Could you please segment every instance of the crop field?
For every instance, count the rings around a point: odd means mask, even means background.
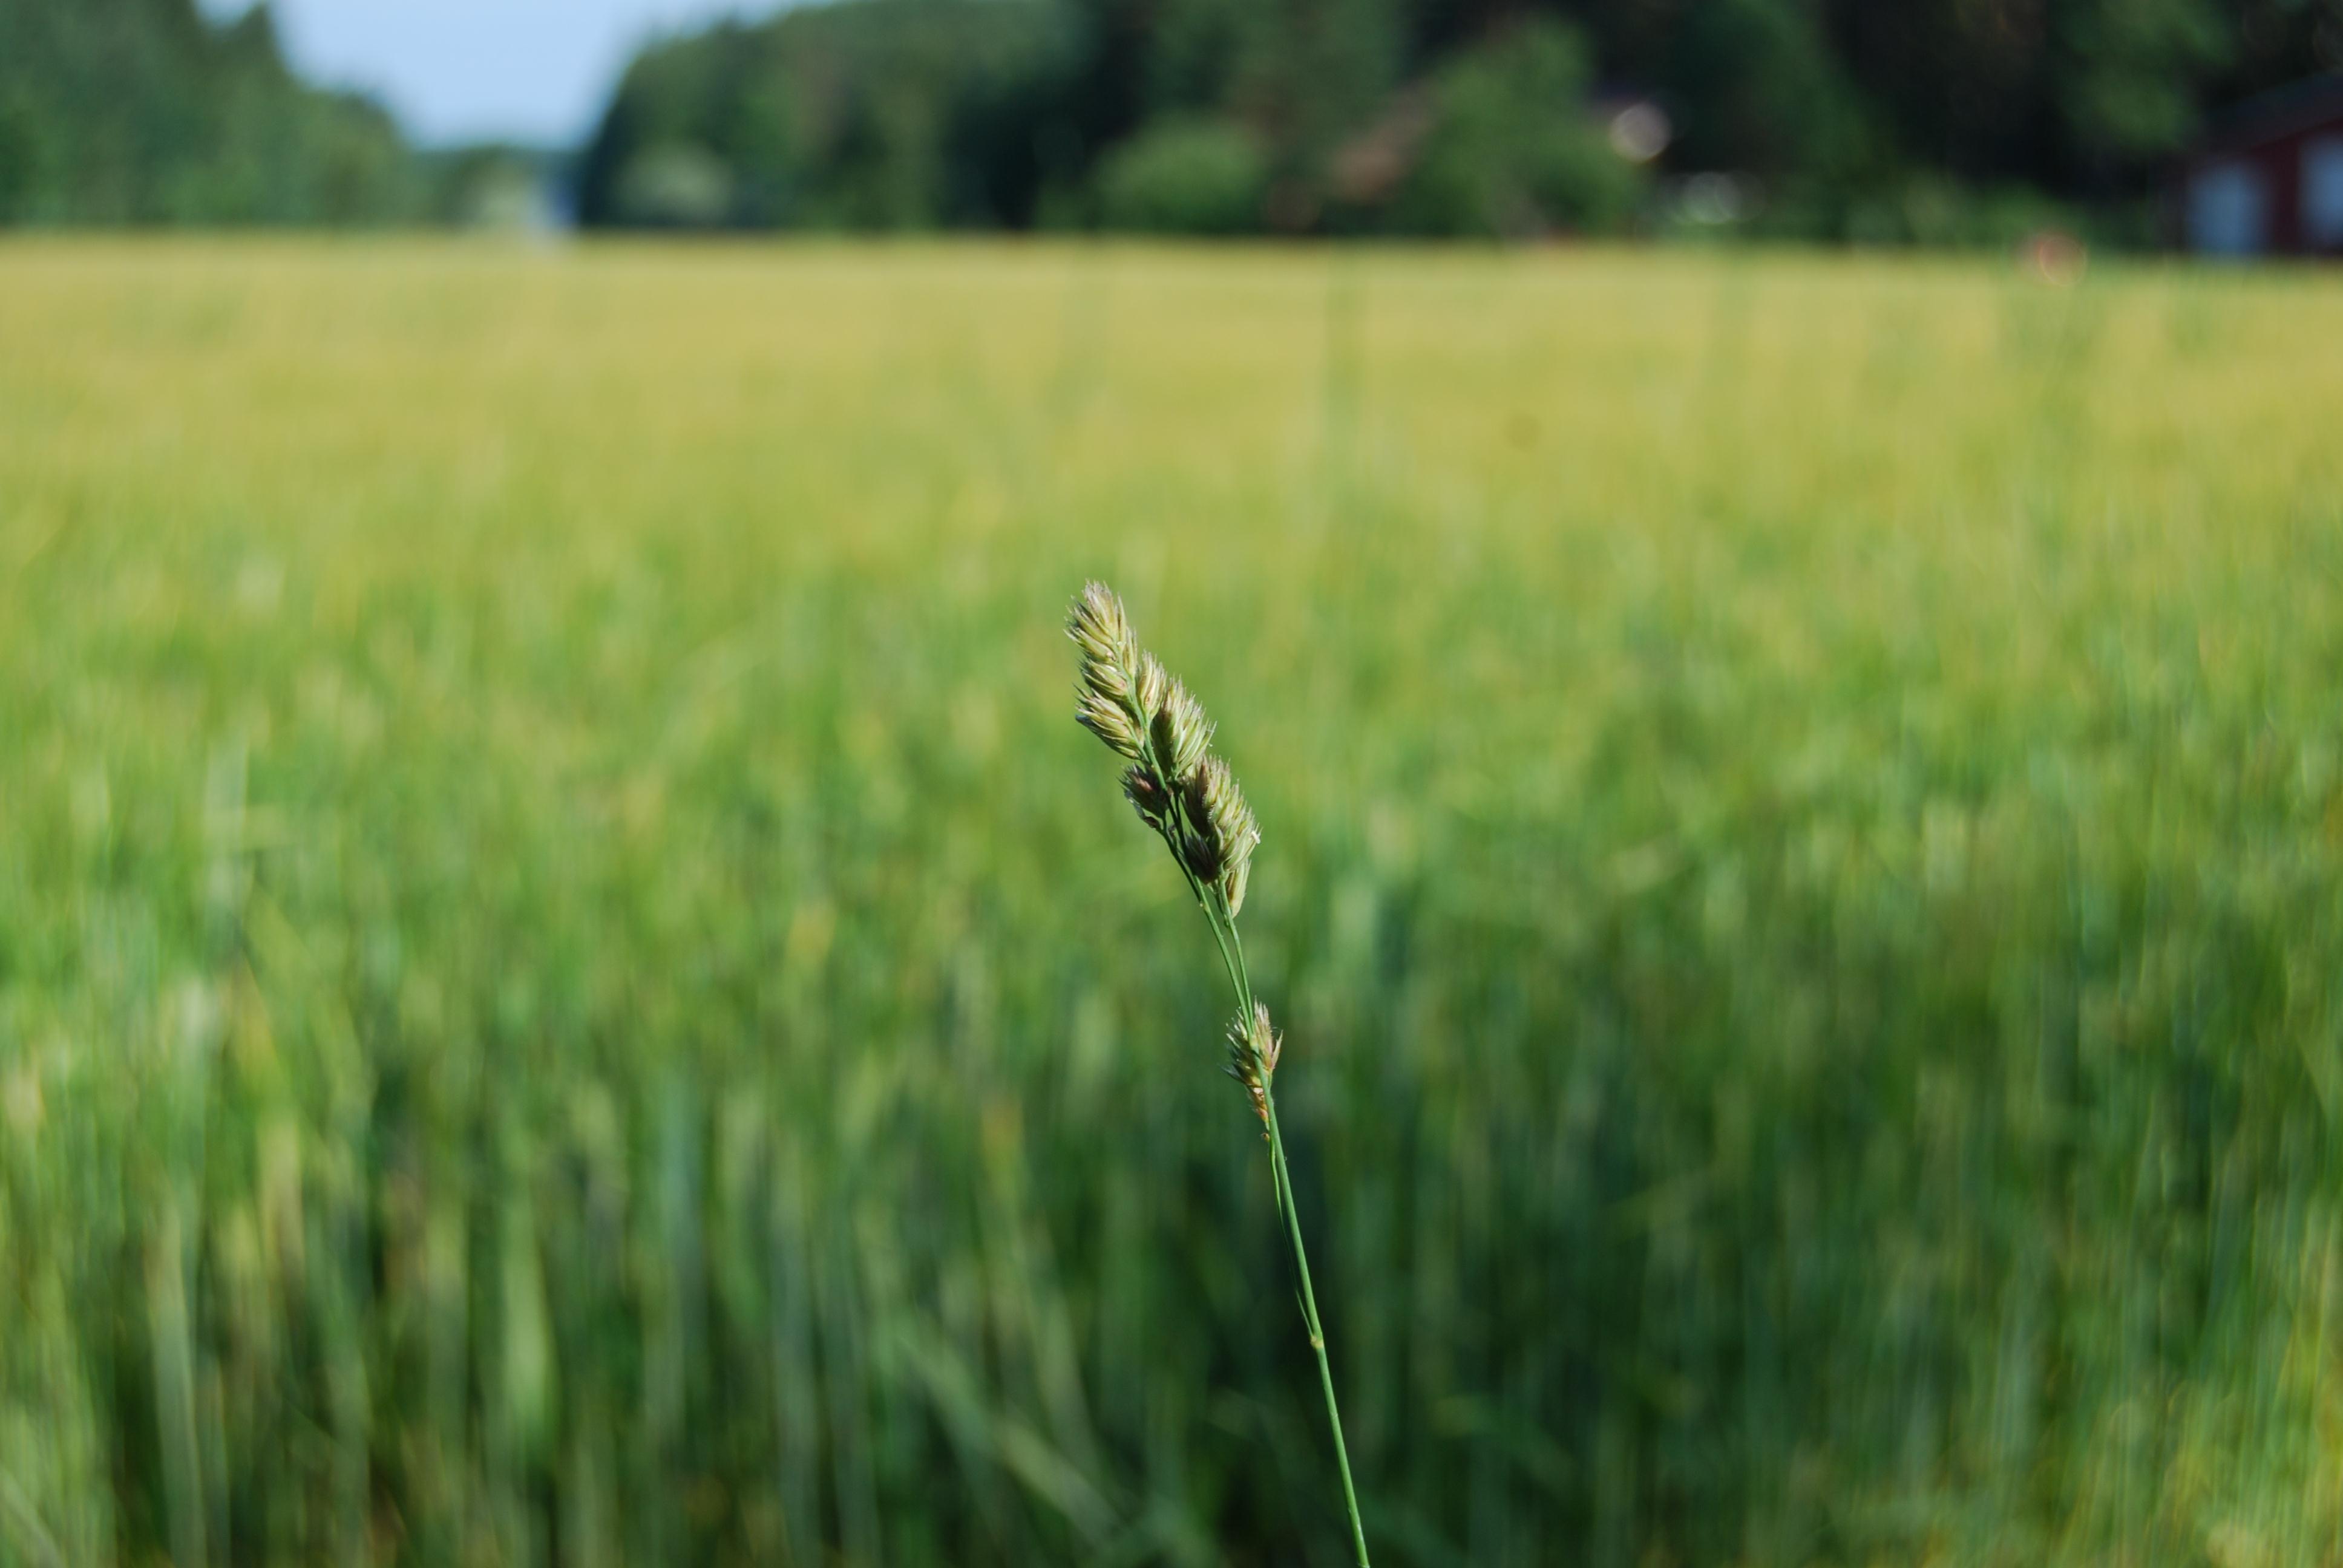
[[[0,1564],[1342,1564],[1348,1538],[1256,1121],[1220,1070],[1227,994],[1203,926],[1073,712],[1065,603],[1098,576],[1210,708],[1265,830],[1243,919],[1255,980],[1288,1033],[1279,1101],[1378,1564],[2050,1563],[2314,1568],[2343,1558],[2343,276],[2106,266],[2058,287],[2006,264],[1691,252],[676,246],[54,240],[0,246]]]

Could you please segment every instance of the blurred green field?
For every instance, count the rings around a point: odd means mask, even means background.
[[[1378,1563],[2336,1563],[2343,1534],[2343,276],[2113,269],[2057,289],[1994,264],[1740,256],[883,247],[521,249],[176,241],[12,243],[0,267],[0,1563],[1342,1563],[1345,1532],[1253,1121],[1218,1069],[1225,990],[1203,927],[1071,713],[1065,599],[1101,575],[1211,708],[1267,831],[1244,920],[1257,980],[1290,1032],[1281,1099]]]

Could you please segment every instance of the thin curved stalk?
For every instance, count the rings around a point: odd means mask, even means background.
[[[1271,1082],[1262,1083],[1262,1102],[1276,1199],[1283,1218],[1298,1280],[1298,1299],[1319,1374],[1359,1568],[1371,1568],[1355,1487],[1351,1470],[1322,1327],[1318,1311]],[[1223,904],[1216,908],[1217,894],[1202,900],[1237,994],[1242,1016],[1250,1016],[1253,1003],[1241,939]]]
[[[1232,1073],[1244,1088],[1263,1125],[1271,1152],[1274,1192],[1292,1250],[1298,1284],[1297,1298],[1317,1363],[1359,1568],[1370,1568],[1367,1548],[1286,1157],[1271,1088],[1281,1044],[1266,1010],[1255,1001],[1236,924],[1260,829],[1226,760],[1210,752],[1212,726],[1193,696],[1140,646],[1121,600],[1101,583],[1087,583],[1068,616],[1067,631],[1082,654],[1076,716],[1079,722],[1130,765],[1123,776],[1124,794],[1146,824],[1161,835],[1207,919],[1240,1007],[1229,1033]]]

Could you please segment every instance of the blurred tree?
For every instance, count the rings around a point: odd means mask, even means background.
[[[1256,230],[1262,223],[1262,206],[1269,186],[1269,163],[1256,140],[1242,128],[1222,122],[1172,122],[1142,132],[1109,154],[1100,176],[1101,215],[1111,226],[1131,230],[1192,235],[1233,235]]]
[[[630,70],[586,158],[579,208],[588,223],[781,224],[857,228],[1084,221],[1219,231],[1243,206],[1249,226],[1287,230],[1520,233],[1616,226],[1632,207],[1639,176],[1602,152],[1584,111],[1598,84],[1658,97],[1675,124],[1660,171],[1738,170],[1771,195],[1777,228],[1885,238],[1997,234],[2034,206],[2026,191],[2114,197],[2146,188],[2160,157],[2185,140],[2241,58],[2258,82],[2315,60],[2320,12],[2343,0],[2242,0],[2237,17],[2199,0],[844,0],[659,45]],[[1258,165],[1264,193],[1242,202]]]
[[[1314,227],[1324,207],[1334,157],[1344,140],[1375,120],[1406,75],[1405,19],[1398,0],[1264,0],[1248,10],[1235,58],[1228,104],[1241,118],[1256,128],[1270,150],[1272,186],[1265,214],[1272,226],[1287,232]]]
[[[2211,78],[2231,52],[2233,30],[2221,0],[1916,0],[1890,7],[1838,0],[1832,25],[1838,48],[1910,161],[1970,179],[2026,179],[2074,194],[2099,194],[2137,183],[2152,171],[2153,160],[2184,143],[2198,124]]]
[[[2119,205],[2150,192],[2165,161],[2221,106],[2320,70],[2343,70],[2342,0],[834,0],[656,44],[633,62],[578,163],[577,207],[588,224],[876,229],[1090,222],[1222,228],[1257,173],[1245,225],[1292,231],[1527,232],[1616,224],[1637,180],[1597,154],[1580,110],[1596,89],[1653,95],[1674,121],[1659,174],[1725,170],[1755,176],[1777,230],[1888,238],[1997,235],[2046,196]],[[0,0],[0,223],[361,223],[447,216],[440,164],[415,156],[376,106],[304,86],[287,71],[266,4],[222,25],[206,23],[194,0]]]
[[[1391,204],[1390,222],[1403,233],[1525,237],[1555,231],[1614,230],[1633,215],[1642,179],[1634,166],[1614,153],[1586,110],[1590,67],[1579,37],[1554,22],[1539,20],[1511,28],[1453,56],[1431,82],[1429,122],[1419,151]]]
[[[2226,99],[2285,85],[2313,70],[2343,75],[2343,0],[2237,0],[2230,15],[2226,67],[2213,79],[2214,96]]]
[[[578,207],[587,224],[785,225],[859,229],[1015,226],[1030,222],[1051,166],[1051,141],[1079,140],[1075,103],[1081,45],[1096,35],[1074,9],[1037,0],[865,0],[792,11],[754,26],[733,22],[651,48],[630,66],[582,160]]]
[[[1801,175],[1841,184],[1855,179],[1872,165],[1893,156],[1894,133],[1868,114],[1816,6],[1805,0],[1712,0],[1687,7],[1654,63],[1676,115],[1678,159],[1694,167],[1736,169],[1768,176]]]
[[[188,0],[6,0],[0,4],[0,223],[365,223],[408,218],[420,213],[424,187],[413,159],[387,115],[363,99],[305,87],[287,68],[265,4],[223,27],[208,25]]]
[[[2061,8],[2054,59],[2061,80],[2053,95],[2074,167],[2099,174],[2167,154],[2186,142],[2199,122],[2202,83],[2227,58],[2231,35],[2214,0],[2070,0]]]

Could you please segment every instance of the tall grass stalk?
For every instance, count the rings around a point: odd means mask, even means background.
[[[1207,919],[1235,994],[1238,1011],[1229,1029],[1229,1072],[1245,1091],[1265,1130],[1277,1201],[1293,1256],[1299,1303],[1317,1366],[1357,1562],[1367,1568],[1369,1556],[1273,1094],[1273,1076],[1282,1045],[1265,1007],[1253,995],[1237,922],[1260,830],[1228,764],[1207,751],[1213,730],[1200,704],[1137,640],[1120,598],[1101,583],[1087,583],[1070,613],[1067,629],[1082,654],[1077,719],[1127,762],[1124,791],[1141,819],[1161,836]]]

